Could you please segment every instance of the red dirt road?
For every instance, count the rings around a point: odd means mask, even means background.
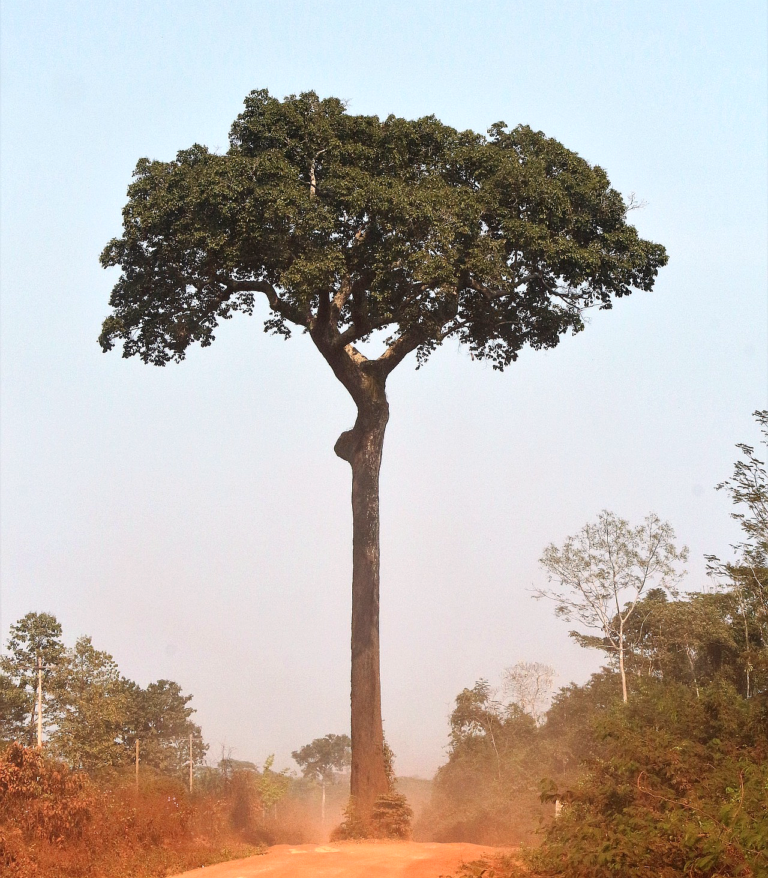
[[[461,843],[449,844],[405,842],[343,842],[323,845],[273,846],[265,855],[224,863],[187,872],[175,878],[251,878],[258,875],[267,878],[398,878],[437,878],[451,874],[464,862],[475,860],[488,853],[503,853],[499,849]]]

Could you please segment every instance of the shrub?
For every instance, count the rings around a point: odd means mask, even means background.
[[[372,812],[372,826],[374,836],[379,838],[402,839],[409,839],[411,835],[411,823],[413,816],[413,812],[404,795],[395,792],[391,792],[376,798]]]

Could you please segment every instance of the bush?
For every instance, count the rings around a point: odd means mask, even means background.
[[[413,813],[404,795],[392,791],[377,798],[373,807],[370,821],[364,821],[357,814],[353,799],[351,798],[344,812],[343,822],[331,832],[331,841],[356,840],[368,838],[389,839],[410,839]]]
[[[377,798],[372,811],[372,823],[374,836],[378,838],[403,839],[411,839],[411,823],[413,816],[413,812],[404,795],[395,792],[391,792]]]

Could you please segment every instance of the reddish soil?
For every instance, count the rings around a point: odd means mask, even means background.
[[[512,852],[470,844],[458,843],[450,844],[405,842],[343,842],[323,845],[280,845],[270,848],[267,854],[194,870],[175,878],[251,878],[258,875],[267,878],[397,878],[439,878],[455,871],[461,863],[475,860],[488,853]]]

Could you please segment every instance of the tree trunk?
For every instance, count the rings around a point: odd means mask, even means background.
[[[619,658],[620,670],[622,685],[623,702],[628,703],[628,695],[626,679],[626,675],[624,661],[624,653],[625,649],[622,641],[619,647]]]
[[[358,401],[358,416],[354,428],[342,434],[334,447],[337,455],[350,463],[352,470],[353,559],[351,655],[351,795],[356,817],[365,822],[369,820],[374,802],[379,796],[388,792],[388,783],[385,768],[381,706],[379,630],[380,540],[379,509],[379,479],[384,435],[389,414],[383,380],[371,380],[367,387],[366,399]]]

